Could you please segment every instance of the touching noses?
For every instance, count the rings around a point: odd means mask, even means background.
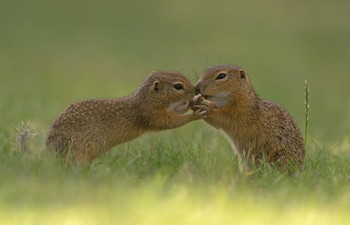
[[[195,87],[196,93],[199,94],[200,93],[201,85],[202,83],[200,79],[196,84]]]
[[[200,92],[200,90],[201,89],[197,88],[197,85],[195,88],[196,94],[197,96]]]

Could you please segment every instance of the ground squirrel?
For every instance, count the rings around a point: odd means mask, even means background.
[[[196,120],[202,117],[196,113],[184,114],[190,107],[190,102],[196,94],[196,90],[193,84],[181,73],[175,72],[158,71],[150,74],[136,91],[125,97],[113,99],[95,99],[78,102],[72,104],[62,112],[59,115],[52,124],[47,137],[46,144],[47,148],[56,150],[58,153],[66,157],[71,157],[80,162],[88,162],[100,155],[110,150],[113,146],[133,139],[148,131],[157,131],[179,127],[191,121]]]
[[[288,112],[283,107],[276,103],[261,99],[254,90],[245,71],[240,67],[233,65],[221,65],[209,67],[196,84],[196,88],[200,93],[208,102],[203,101],[201,98],[197,98],[196,103],[191,109],[198,111],[203,110],[207,111],[205,121],[217,129],[222,129],[229,139],[239,155],[250,162],[259,162],[264,156],[269,163],[277,165],[280,169],[289,168],[297,163],[300,166],[303,162],[305,148],[301,134],[295,122]]]

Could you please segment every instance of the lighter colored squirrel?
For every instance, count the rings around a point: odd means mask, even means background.
[[[297,125],[285,108],[278,104],[270,101],[261,99],[254,90],[245,71],[240,67],[233,65],[210,66],[204,73],[195,86],[200,93],[208,102],[203,101],[201,97],[197,98],[192,109],[198,112],[205,112],[206,118],[203,119],[209,124],[218,129],[222,129],[232,143],[237,152],[242,158],[246,159],[251,163],[259,163],[264,156],[268,162],[276,165],[282,169],[293,167],[294,165],[301,166],[303,162],[305,149],[302,137]]]

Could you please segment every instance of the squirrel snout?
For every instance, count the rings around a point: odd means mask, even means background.
[[[200,89],[196,86],[195,88],[196,94],[197,95],[200,93]]]
[[[199,94],[200,94],[200,89],[202,88],[200,88],[202,83],[200,79],[196,84],[195,87],[196,93]]]

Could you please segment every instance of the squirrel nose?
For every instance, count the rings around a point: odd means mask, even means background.
[[[199,80],[195,85],[195,89],[197,94],[201,93],[200,92],[201,87],[200,89],[201,85],[202,86],[201,84],[203,83]]]
[[[200,89],[196,86],[195,88],[196,94],[197,95],[200,93]]]

